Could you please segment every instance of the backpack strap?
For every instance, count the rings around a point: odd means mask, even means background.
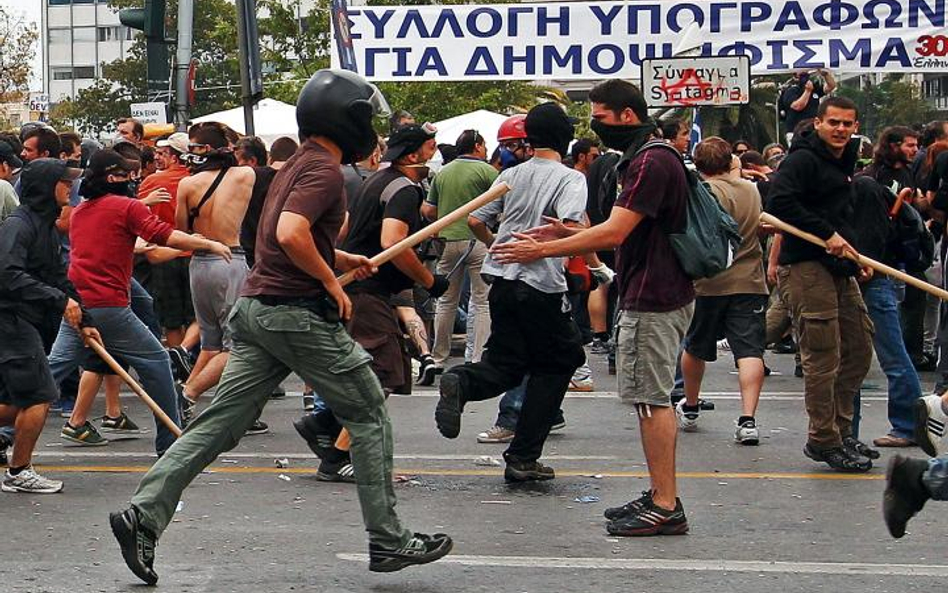
[[[400,176],[389,183],[383,190],[380,195],[380,204],[384,206],[396,194],[400,191],[408,187],[412,187],[421,192],[420,186],[404,176]]]
[[[222,168],[197,205],[188,211],[188,221],[187,228],[188,232],[192,232],[194,222],[199,216],[201,208],[209,201],[227,173],[229,167]]]

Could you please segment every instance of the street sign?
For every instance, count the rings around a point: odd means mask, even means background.
[[[134,103],[130,104],[131,117],[139,121],[143,124],[161,124],[163,125],[168,123],[166,103],[158,102],[148,102],[146,103]]]
[[[37,93],[30,93],[28,103],[29,111],[42,112],[49,112],[49,97],[47,94]]]
[[[647,59],[642,61],[642,90],[649,108],[670,107],[724,106],[750,103],[750,61],[747,55],[716,57],[688,57]]]

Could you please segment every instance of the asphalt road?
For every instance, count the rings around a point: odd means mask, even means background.
[[[271,425],[271,434],[249,437],[194,482],[158,548],[159,589],[172,592],[290,591],[403,593],[510,592],[813,591],[944,591],[948,568],[944,553],[945,518],[935,502],[910,524],[910,534],[898,542],[889,537],[881,521],[880,508],[886,452],[870,474],[855,476],[832,473],[802,456],[806,427],[801,380],[792,377],[793,357],[768,355],[768,363],[782,375],[769,377],[758,416],[763,435],[760,447],[740,447],[731,440],[740,404],[730,358],[724,352],[719,362],[709,366],[704,395],[716,403],[716,411],[702,413],[699,432],[679,435],[680,492],[692,527],[687,537],[613,538],[605,532],[602,510],[636,496],[648,487],[635,417],[615,396],[615,378],[606,375],[604,361],[594,360],[597,392],[567,396],[564,406],[569,426],[549,439],[543,459],[557,470],[557,480],[534,486],[506,487],[499,462],[504,445],[477,445],[475,435],[493,424],[497,400],[471,404],[464,414],[461,437],[452,441],[441,438],[433,423],[436,390],[419,387],[413,396],[394,396],[389,403],[395,429],[398,507],[405,524],[417,531],[444,531],[455,537],[455,551],[440,562],[387,575],[367,572],[367,546],[354,486],[319,483],[314,478],[316,461],[290,425],[302,409],[297,378],[287,380],[288,398],[270,402],[262,418]],[[63,494],[44,496],[1,494],[0,592],[142,591],[142,587],[124,565],[108,527],[107,512],[124,507],[142,473],[153,460],[151,435],[94,449],[65,445],[58,435],[63,420],[51,416],[37,449],[39,471],[67,482]],[[865,441],[885,433],[885,377],[874,367],[864,391],[862,435]],[[132,418],[147,426],[145,408],[129,393],[122,396]],[[288,468],[275,468],[274,459],[288,458]]]

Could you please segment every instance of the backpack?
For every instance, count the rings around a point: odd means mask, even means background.
[[[788,114],[791,109],[791,105],[794,99],[790,96],[792,91],[797,87],[796,81],[792,81],[782,88],[779,92],[777,104],[779,121],[784,122]]]
[[[686,208],[686,221],[684,230],[679,233],[666,232],[673,251],[687,276],[693,279],[709,278],[727,269],[733,262],[734,256],[742,241],[738,225],[731,215],[725,211],[711,191],[709,186],[699,178],[697,174],[687,169],[680,153],[672,146],[661,140],[653,140],[646,143],[636,151],[636,155],[654,148],[660,148],[672,151],[680,162],[687,179],[689,192]]]
[[[897,259],[904,265],[907,272],[918,273],[926,271],[933,264],[935,253],[935,240],[918,211],[909,204],[903,204],[895,216],[894,223],[897,238],[895,250]]]

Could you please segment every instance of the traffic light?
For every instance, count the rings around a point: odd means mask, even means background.
[[[169,91],[170,69],[168,45],[165,28],[166,0],[144,0],[144,8],[131,8],[119,10],[119,19],[122,24],[130,28],[143,31],[146,39],[147,78],[149,98],[155,98]]]

